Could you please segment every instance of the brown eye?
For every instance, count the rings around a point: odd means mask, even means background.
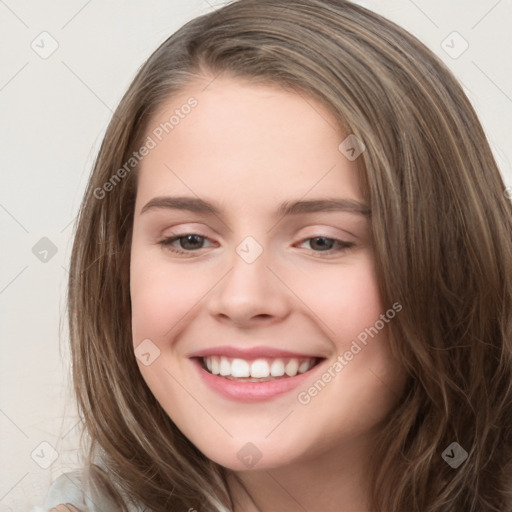
[[[310,245],[313,250],[318,250],[323,251],[330,250],[335,246],[336,242],[334,239],[323,237],[317,237],[309,239],[311,244]]]
[[[177,239],[181,248],[185,250],[196,250],[201,248],[204,242],[204,238],[198,235],[192,234],[191,235],[187,235],[179,237]]]
[[[302,244],[309,243],[311,250],[316,253],[322,252],[324,253],[341,252],[355,245],[351,242],[348,242],[327,237],[320,236],[318,237],[313,237],[305,239],[300,243]]]
[[[180,254],[191,253],[203,249],[206,241],[211,242],[205,237],[191,232],[190,234],[180,235],[169,237],[159,242],[159,244],[167,250]]]

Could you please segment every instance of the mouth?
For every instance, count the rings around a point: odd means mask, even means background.
[[[289,393],[298,387],[306,385],[308,379],[313,379],[328,358],[312,354],[302,354],[265,347],[241,348],[230,346],[222,346],[203,350],[188,355],[196,368],[203,383],[212,391],[226,399],[247,403],[267,401]]]
[[[202,369],[212,375],[221,377],[227,380],[242,382],[267,382],[292,378],[308,372],[320,363],[323,358],[311,357],[264,358],[247,359],[241,358],[234,358],[217,355],[209,355],[209,356],[198,358]]]

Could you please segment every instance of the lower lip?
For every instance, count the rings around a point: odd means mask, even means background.
[[[288,392],[298,387],[302,384],[322,365],[323,360],[310,370],[302,374],[287,378],[261,382],[249,382],[230,380],[210,373],[204,369],[198,359],[194,359],[193,361],[198,369],[201,377],[208,387],[219,394],[227,398],[241,402],[252,402],[265,401]]]

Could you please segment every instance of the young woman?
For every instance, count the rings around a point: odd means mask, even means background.
[[[449,70],[422,43],[388,20],[345,0],[239,0],[213,13],[192,20],[161,45],[141,68],[109,124],[83,201],[71,261],[69,304],[74,383],[89,447],[83,473],[63,475],[54,485],[46,504],[55,510],[391,512],[500,512],[512,510],[512,207],[483,131],[471,105]]]

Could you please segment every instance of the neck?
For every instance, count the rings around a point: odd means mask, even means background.
[[[327,450],[314,456],[306,456],[285,466],[232,473],[227,480],[235,506],[233,512],[332,512],[369,512],[367,480],[368,476],[365,461],[372,460],[367,438],[356,441],[351,440],[350,445]]]

